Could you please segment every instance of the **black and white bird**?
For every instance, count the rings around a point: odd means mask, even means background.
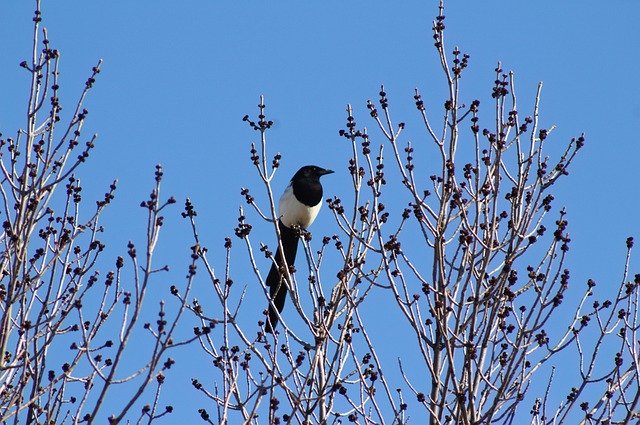
[[[309,165],[299,169],[294,175],[279,201],[279,227],[284,255],[288,266],[294,265],[298,245],[299,233],[298,227],[306,230],[313,222],[317,216],[322,204],[323,190],[320,180],[321,176],[334,172],[317,166]],[[275,310],[270,303],[265,331],[272,333],[279,320],[278,313],[283,310],[288,288],[284,276],[279,270],[283,263],[279,248],[276,254],[275,261],[272,265],[266,280],[266,285],[270,287],[270,296],[276,308]]]

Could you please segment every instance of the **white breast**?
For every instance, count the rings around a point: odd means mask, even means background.
[[[322,202],[312,207],[303,204],[295,198],[292,187],[288,186],[279,201],[279,214],[283,224],[290,228],[296,225],[306,229],[313,223],[319,212]]]

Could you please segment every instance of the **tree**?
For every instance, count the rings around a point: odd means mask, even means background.
[[[346,126],[339,133],[353,148],[348,167],[354,189],[350,200],[326,199],[335,219],[336,235],[324,236],[317,252],[310,233],[302,231],[307,264],[286,270],[292,303],[275,338],[264,332],[265,317],[260,317],[258,334],[237,324],[243,301],[230,280],[218,278],[197,238],[198,255],[208,273],[218,301],[212,306],[197,304],[191,309],[202,321],[195,333],[220,373],[214,387],[195,378],[192,385],[212,400],[216,414],[199,411],[207,422],[334,423],[344,420],[359,423],[405,423],[418,416],[434,424],[524,423],[526,416],[533,423],[628,423],[638,416],[638,313],[637,302],[640,274],[630,281],[627,257],[617,297],[588,305],[596,284],[590,279],[582,289],[570,290],[570,271],[564,266],[570,243],[566,210],[554,211],[553,185],[565,175],[585,140],[584,134],[571,139],[557,157],[548,157],[546,145],[554,130],[542,126],[539,119],[542,83],[538,87],[533,110],[526,116],[518,110],[514,73],[496,66],[489,121],[480,121],[481,101],[466,97],[462,82],[470,57],[457,48],[446,48],[443,1],[433,25],[434,42],[448,94],[441,114],[428,110],[418,89],[413,98],[430,147],[403,140],[404,123],[393,118],[389,97],[382,86],[377,101],[366,102],[375,132],[359,126],[349,105]],[[282,158],[279,153],[269,160],[267,135],[271,125],[261,98],[258,120],[244,119],[261,137],[251,148],[251,158],[269,203],[261,206],[246,188],[241,191],[252,211],[241,210],[235,236],[241,239],[268,302],[263,272],[258,265],[259,252],[273,260],[275,248],[254,244],[248,216],[274,224],[277,220],[276,199],[270,184]],[[404,357],[394,366],[377,355],[381,342],[366,315],[368,303],[384,300],[377,310],[397,309],[404,321],[392,325],[409,333]],[[571,387],[554,382],[556,357],[564,363],[566,355],[580,366]],[[407,206],[385,204],[385,192],[406,191]],[[567,294],[580,300],[572,316],[562,312]],[[553,397],[553,387],[569,391],[565,398]],[[422,367],[403,368],[403,364],[417,358]],[[326,260],[333,248],[338,255],[337,263]],[[613,354],[603,348],[610,344],[617,347]],[[264,418],[263,404],[268,404],[268,419]],[[634,242],[630,237],[627,242],[629,254]],[[425,156],[437,165],[428,168]],[[232,242],[226,244],[228,259]]]
[[[167,352],[190,341],[174,341],[174,332],[186,305],[179,305],[175,316],[168,318],[163,302],[154,313],[143,304],[153,276],[167,268],[153,266],[153,256],[163,222],[162,210],[176,202],[172,197],[162,201],[160,190],[163,172],[159,165],[155,171],[155,185],[149,197],[141,206],[148,211],[147,237],[140,257],[133,242],[128,243],[128,268],[124,258],[118,256],[109,272],[101,276],[97,265],[101,263],[105,245],[100,239],[104,229],[100,223],[100,216],[114,198],[116,184],[115,180],[93,209],[83,204],[81,183],[76,174],[85,164],[95,145],[96,135],[85,137],[82,132],[89,112],[82,106],[100,72],[100,60],[93,68],[68,122],[62,120],[62,90],[59,84],[60,52],[54,48],[41,24],[40,2],[36,0],[32,56],[19,64],[31,77],[25,128],[17,131],[17,136],[0,139],[1,199],[3,220],[0,290],[0,353],[0,422],[5,423],[92,423],[117,386],[119,392],[130,391],[130,395],[108,420],[116,424],[126,417],[144,393],[151,392],[151,403],[141,407],[140,420],[151,421],[173,411],[172,406],[159,406],[159,397],[165,381],[165,371],[175,363]],[[149,336],[151,350],[132,356],[131,339],[142,330]],[[121,370],[135,368],[130,374]],[[188,279],[186,293],[191,288]]]
[[[86,165],[97,138],[82,136],[88,112],[82,105],[100,71],[100,62],[94,67],[69,122],[62,120],[58,68],[60,57],[41,28],[40,3],[36,2],[32,58],[20,64],[31,77],[26,128],[0,141],[3,207],[1,302],[0,417],[4,423],[96,423],[107,408],[115,410],[108,422],[155,422],[175,409],[160,402],[167,371],[174,363],[168,352],[179,347],[210,359],[217,377],[193,376],[190,384],[207,400],[198,413],[208,423],[425,423],[576,423],[629,423],[638,418],[638,293],[640,274],[631,278],[628,266],[634,239],[627,239],[627,255],[616,296],[594,302],[596,282],[589,280],[581,291],[565,265],[570,245],[567,212],[558,208],[552,192],[586,142],[582,134],[568,141],[560,151],[548,145],[555,133],[539,119],[542,84],[538,88],[532,112],[519,112],[514,73],[496,67],[490,105],[468,96],[463,81],[471,57],[446,43],[444,1],[433,24],[434,44],[447,94],[441,111],[428,110],[419,90],[412,94],[418,114],[399,123],[392,112],[390,96],[382,86],[376,101],[368,101],[370,132],[348,105],[345,128],[338,133],[352,149],[347,168],[353,185],[349,197],[327,199],[328,212],[335,218],[335,233],[322,237],[300,230],[306,260],[284,268],[291,300],[274,335],[263,332],[269,298],[263,257],[273,261],[280,246],[264,246],[251,231],[258,226],[273,226],[273,240],[280,240],[273,180],[285,156],[269,154],[268,135],[272,125],[261,97],[257,119],[243,119],[259,137],[249,153],[264,198],[245,188],[234,239],[224,240],[223,264],[215,265],[198,227],[195,204],[187,198],[183,215],[194,239],[185,284],[170,287],[175,309],[171,315],[163,301],[156,310],[146,305],[151,281],[168,267],[152,265],[166,211],[176,199],[161,197],[162,167],[156,167],[154,189],[141,206],[148,212],[146,239],[140,254],[130,241],[126,256],[105,260],[101,214],[114,198],[116,182],[89,212],[84,206],[79,174]],[[388,313],[395,333],[403,336],[403,355],[396,361],[383,355],[379,315]],[[246,288],[234,282],[231,257],[245,252],[256,279]],[[262,291],[265,312],[256,312],[245,303],[247,291]],[[186,309],[198,323],[191,336],[178,340]],[[196,300],[191,289],[195,280],[208,281],[211,296]],[[557,381],[557,365],[576,366],[573,381]],[[409,142],[403,129],[422,125],[425,141]],[[139,334],[151,342],[141,357],[133,340]],[[390,193],[404,193],[406,204],[387,201]],[[100,266],[112,270],[101,276]]]

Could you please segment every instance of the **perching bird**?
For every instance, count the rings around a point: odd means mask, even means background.
[[[279,201],[279,227],[284,254],[288,267],[294,264],[298,245],[299,231],[296,230],[296,226],[306,229],[313,223],[320,209],[322,203],[323,191],[320,181],[321,176],[332,173],[334,171],[314,166],[304,166],[297,171]],[[272,265],[266,280],[266,285],[270,287],[270,296],[279,313],[283,310],[288,288],[283,275],[278,270],[283,264],[279,248],[276,253],[275,261]],[[272,333],[278,322],[278,314],[270,303],[265,331]]]

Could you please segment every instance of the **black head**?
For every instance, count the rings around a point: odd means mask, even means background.
[[[328,174],[334,173],[334,171],[328,169],[324,169],[320,167],[311,165],[304,166],[297,171],[291,180],[305,179],[309,179],[318,180],[322,176]]]

